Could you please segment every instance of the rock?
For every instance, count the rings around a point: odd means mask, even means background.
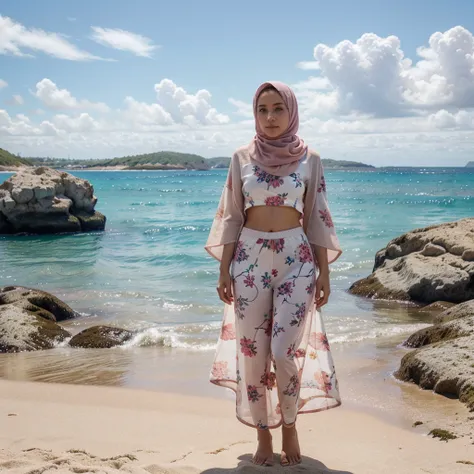
[[[436,316],[434,320],[434,324],[445,323],[454,320],[462,318],[467,318],[474,315],[474,300],[469,300],[471,301],[464,302],[447,309],[442,313]]]
[[[446,310],[456,305],[455,303],[443,301],[437,301],[435,302],[427,305],[420,308],[420,311],[435,312],[441,312]]]
[[[121,344],[132,338],[135,333],[124,329],[108,326],[93,326],[78,333],[69,341],[69,345],[73,347],[92,348],[110,348]]]
[[[43,318],[54,322],[58,322],[75,318],[79,316],[79,314],[62,301],[53,295],[44,291],[20,286],[8,286],[4,287],[0,287],[0,308],[4,305],[13,306],[35,314]]]
[[[460,303],[474,298],[474,218],[466,218],[458,221],[416,229],[392,240],[385,248],[378,251],[375,257],[373,273],[367,277],[357,281],[348,290],[354,294],[379,299],[401,300],[428,304],[441,300],[447,302]]]
[[[442,341],[453,339],[464,336],[474,335],[474,312],[471,317],[456,319],[446,323],[436,324],[427,328],[424,328],[414,333],[405,341],[404,345],[408,347],[420,347]]]
[[[438,393],[457,397],[469,407],[474,412],[474,299],[448,309],[436,318],[438,322],[434,325],[416,332],[408,338],[404,345],[411,347],[419,347],[403,356],[399,370],[393,375],[401,380],[413,382],[425,389],[431,389]]]
[[[420,349],[416,349],[405,355],[402,359],[400,368],[394,375],[401,380],[415,383],[424,389],[428,389],[440,394],[458,397],[460,401],[466,404],[470,410],[474,412],[474,335],[464,337],[459,337],[454,340],[444,341],[429,345]]]
[[[9,352],[31,351],[43,349],[49,349],[54,347],[55,343],[63,341],[71,335],[53,321],[42,317],[38,314],[13,304],[0,305],[0,353]]]
[[[23,168],[0,185],[0,234],[33,233],[39,234],[104,230],[107,217],[94,209],[97,202],[92,185],[87,181],[73,176],[67,173],[45,167],[33,168]]]

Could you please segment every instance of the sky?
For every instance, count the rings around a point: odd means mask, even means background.
[[[198,154],[205,157],[230,156],[235,149],[250,142],[255,133],[252,105],[254,92],[263,81],[280,80],[292,87],[298,99],[300,118],[299,136],[323,158],[359,161],[377,166],[463,166],[474,158],[474,0],[365,0],[361,2],[343,0],[239,1],[84,0],[72,3],[59,0],[2,0],[0,7],[0,147],[22,156],[45,156],[76,159],[109,158],[168,150]]]

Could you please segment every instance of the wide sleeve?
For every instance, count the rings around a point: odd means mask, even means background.
[[[208,238],[204,248],[210,255],[219,261],[222,259],[223,248],[225,244],[236,242],[244,222],[244,217],[242,188],[240,166],[238,158],[235,154],[232,158],[226,180],[220,198],[217,210],[213,220]]]
[[[328,253],[328,264],[333,263],[342,253],[330,211],[328,202],[326,185],[323,166],[319,155],[315,154],[311,159],[311,173],[308,179],[308,186],[306,192],[304,203],[303,218],[303,227],[310,243],[314,245],[326,248]]]

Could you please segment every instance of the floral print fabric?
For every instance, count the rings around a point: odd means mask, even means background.
[[[279,232],[266,233],[253,230],[244,227],[238,239],[231,268],[234,292],[234,305],[227,305],[210,378],[213,383],[232,389],[237,394],[236,405],[237,416],[243,423],[260,428],[275,428],[283,422],[288,423],[294,422],[298,413],[308,413],[336,407],[341,404],[336,373],[321,315],[314,306],[315,281],[317,272],[309,242],[302,228]]]
[[[342,252],[337,236],[329,208],[325,176],[321,160],[318,154],[310,150],[300,161],[294,172],[287,176],[275,176],[270,174],[250,159],[248,147],[242,147],[233,154],[225,184],[223,188],[207,241],[204,247],[211,256],[220,261],[224,246],[229,243],[236,243],[239,235],[245,223],[245,210],[250,206],[260,205],[281,206],[292,206],[301,212],[301,224],[310,243],[327,249],[329,265],[338,259]]]
[[[260,168],[257,164],[250,164],[245,166],[242,171],[242,187],[244,198],[244,209],[255,206],[287,206],[292,207],[303,213],[304,206],[303,205],[305,189],[305,180],[300,170],[300,165],[296,171],[286,176],[276,176],[269,173]]]

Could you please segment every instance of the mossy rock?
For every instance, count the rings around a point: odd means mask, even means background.
[[[106,218],[101,212],[95,211],[92,213],[88,213],[84,211],[72,211],[74,215],[79,221],[83,232],[90,231],[104,231],[106,222]]]
[[[44,318],[35,313],[10,304],[0,306],[0,353],[11,352],[32,351],[52,348],[58,343],[63,341],[71,335],[52,320]]]
[[[47,292],[31,288],[19,286],[5,286],[0,288],[0,309],[2,305],[12,305],[27,311],[50,321],[57,322],[72,319],[80,315],[65,303],[55,296]]]
[[[68,342],[71,347],[90,348],[110,348],[122,344],[132,338],[135,333],[125,329],[101,325],[103,326],[94,326],[84,330],[77,334]]]

